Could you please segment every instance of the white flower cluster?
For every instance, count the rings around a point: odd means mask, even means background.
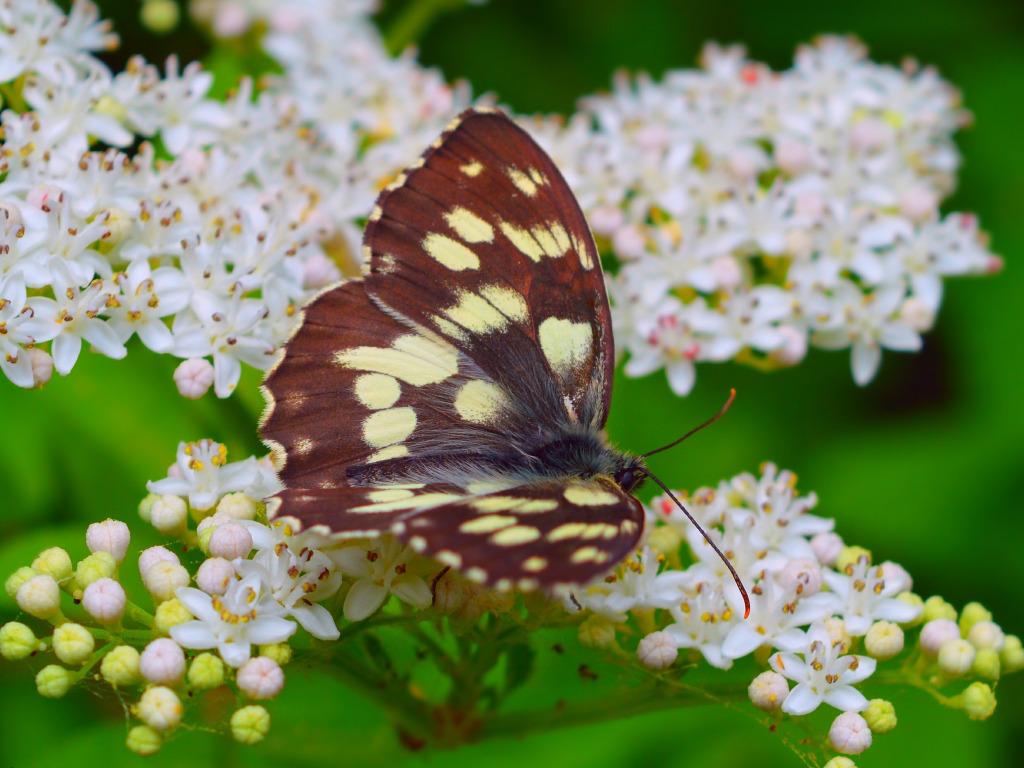
[[[248,78],[223,103],[208,96],[214,77],[194,63],[181,67],[175,58],[167,60],[164,75],[137,56],[116,75],[90,52],[112,48],[118,41],[90,1],[75,0],[68,15],[50,0],[10,0],[0,11],[0,81],[5,90],[0,199],[0,366],[8,378],[24,388],[45,384],[54,369],[64,376],[74,367],[85,340],[100,354],[121,359],[132,335],[152,351],[186,358],[174,377],[182,394],[198,398],[213,384],[218,397],[229,396],[238,382],[242,363],[266,370],[293,328],[295,311],[317,289],[340,278],[339,263],[354,267],[361,224],[381,186],[411,158],[466,100],[434,72],[422,70],[410,58],[391,59],[369,21],[367,3],[297,3],[265,40],[287,71],[256,96]]]
[[[825,702],[845,711],[866,709],[869,701],[853,686],[873,673],[878,658],[889,658],[903,649],[903,636],[896,624],[914,621],[923,612],[920,603],[897,597],[911,588],[910,576],[891,561],[873,566],[866,551],[844,547],[830,520],[809,514],[817,502],[815,495],[799,496],[794,475],[766,462],[759,477],[746,473],[682,498],[692,514],[727,555],[750,592],[751,615],[744,620],[741,596],[724,564],[681,511],[667,496],[655,500],[649,515],[646,545],[614,574],[574,596],[577,603],[612,622],[626,622],[629,613],[663,609],[664,627],[644,638],[637,653],[647,666],[662,667],[673,663],[679,649],[697,649],[709,664],[724,669],[761,648],[775,650],[769,661],[774,672],[797,683],[791,691],[782,679],[775,680],[777,704],[788,714],[803,715]],[[868,657],[849,654],[855,638],[864,638]],[[684,566],[680,556],[684,543],[694,562]],[[891,625],[894,634],[880,631]]]
[[[659,83],[645,76],[618,76],[610,94],[585,98],[567,126],[555,121],[529,123],[574,188],[595,232],[608,240],[620,266],[610,283],[617,342],[629,356],[625,373],[638,377],[665,367],[671,388],[680,396],[693,389],[696,363],[736,359],[763,367],[797,364],[811,346],[832,349],[852,347],[852,376],[863,386],[879,368],[882,348],[917,351],[940,306],[944,276],[996,272],[1003,262],[990,252],[972,214],[939,214],[939,204],[953,189],[959,157],[951,135],[969,120],[956,91],[933,70],[908,63],[901,69],[868,60],[864,46],[850,38],[826,37],[797,50],[793,68],[779,73],[746,58],[742,47],[706,46],[700,70],[670,70]]]

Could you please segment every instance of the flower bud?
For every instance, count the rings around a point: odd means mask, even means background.
[[[968,686],[962,694],[958,697],[963,708],[971,719],[980,720],[986,719],[992,715],[997,703],[993,690],[989,685],[979,682],[974,682]]]
[[[929,622],[935,619],[947,619],[955,622],[957,619],[957,614],[954,607],[939,596],[932,596],[925,600],[922,616],[922,621]]]
[[[39,575],[30,567],[24,566],[19,568],[5,580],[5,592],[12,600],[16,599],[16,595],[21,586],[26,582],[35,576]]]
[[[722,255],[712,259],[710,266],[718,287],[721,290],[733,290],[743,282],[743,273],[739,263],[733,256],[727,255]]]
[[[960,638],[959,628],[953,620],[943,618],[929,621],[921,630],[920,641],[923,655],[928,659],[935,660],[938,656],[940,649],[948,643]]]
[[[1005,641],[1005,636],[1000,626],[989,620],[982,620],[972,625],[966,635],[966,639],[976,648],[989,648],[998,652],[1003,648]]]
[[[806,332],[802,331],[790,324],[782,324],[777,329],[783,339],[783,343],[769,352],[768,357],[773,361],[783,366],[795,366],[806,357],[808,349],[808,340]],[[794,250],[800,247],[800,243],[789,243],[788,240],[795,240],[795,237],[787,238],[787,249]],[[841,548],[842,542],[836,534],[824,533],[816,536],[834,537],[838,540],[837,549]],[[831,537],[827,541],[832,542]]]
[[[258,508],[257,502],[242,492],[236,492],[227,494],[221,498],[216,507],[216,512],[225,515],[230,518],[238,520],[253,520],[257,514]]]
[[[591,614],[578,626],[578,637],[581,644],[588,648],[603,649],[612,647],[616,642],[616,633],[614,623],[596,614]]]
[[[60,612],[60,589],[53,577],[47,574],[35,575],[23,583],[17,591],[15,598],[20,609],[36,618],[45,620],[57,617]]]
[[[850,758],[842,756],[835,756],[825,764],[824,768],[856,768],[856,764]]]
[[[852,644],[852,638],[846,628],[845,622],[842,618],[833,616],[824,619],[823,623],[830,637],[831,643],[842,643],[846,648],[850,648]]]
[[[130,729],[126,741],[126,747],[131,751],[141,756],[149,756],[156,753],[162,747],[163,741],[162,737],[159,732],[147,725],[137,725]]]
[[[469,598],[469,593],[466,582],[460,577],[448,572],[435,583],[434,588],[433,608],[441,614],[446,615],[454,613],[464,607]]]
[[[43,648],[43,644],[37,639],[31,629],[23,623],[12,621],[4,624],[0,629],[0,656],[10,661],[16,661],[24,659]]]
[[[180,10],[178,4],[173,0],[144,0],[139,14],[142,25],[153,32],[159,34],[165,34],[171,32],[177,27],[180,17]]]
[[[884,660],[894,657],[902,651],[904,646],[904,632],[897,624],[887,621],[881,620],[873,623],[864,638],[865,648],[869,655],[880,660]]]
[[[308,290],[315,290],[324,288],[341,279],[342,275],[337,265],[325,254],[321,252],[314,252],[303,261],[303,287]]]
[[[134,647],[126,645],[120,645],[111,650],[104,656],[100,666],[100,673],[103,679],[115,687],[135,685],[141,681],[140,662],[140,654]]]
[[[139,504],[138,509],[138,514],[141,519],[146,522],[150,522],[150,512],[153,504],[160,496],[150,492]]]
[[[206,560],[201,564],[196,574],[196,585],[203,591],[212,596],[223,595],[231,582],[235,579],[235,570],[232,563],[222,558],[214,557]]]
[[[882,699],[871,699],[867,709],[861,713],[873,733],[882,734],[892,731],[898,725],[893,703]]]
[[[215,557],[221,557],[228,560],[247,557],[253,547],[253,537],[247,529],[236,523],[226,523],[217,526],[213,531],[208,542],[208,548],[211,555]]]
[[[86,543],[91,553],[105,552],[111,555],[117,564],[123,562],[130,542],[130,530],[124,522],[107,518],[104,522],[90,524],[86,533]]]
[[[855,712],[842,712],[833,722],[829,731],[829,741],[832,747],[841,753],[854,755],[860,754],[870,747],[872,742],[872,732],[863,716]]]
[[[1006,635],[1003,647],[1000,653],[1000,660],[1002,669],[1006,673],[1012,673],[1017,672],[1024,668],[1024,648],[1019,637],[1015,635]]]
[[[41,696],[48,698],[59,698],[64,696],[70,689],[74,681],[74,673],[58,665],[52,664],[44,667],[38,672],[35,678],[37,690]]]
[[[236,673],[236,683],[243,694],[252,699],[263,700],[274,698],[284,687],[284,677],[283,672],[278,664],[270,658],[262,656],[257,656],[244,663]]]
[[[900,212],[913,222],[919,224],[936,216],[938,211],[939,197],[935,191],[922,185],[916,185],[907,189],[902,195],[899,202]]]
[[[618,228],[611,237],[613,250],[618,258],[626,260],[637,258],[643,255],[646,249],[646,238],[639,228],[633,225],[625,225]]]
[[[177,535],[185,530],[188,519],[188,507],[184,499],[174,495],[166,494],[154,501],[150,509],[150,523],[160,532],[169,536]]]
[[[282,642],[272,644],[259,646],[259,655],[268,657],[275,661],[278,665],[282,667],[286,665],[291,661],[293,653],[292,647],[288,643]]]
[[[182,706],[178,697],[172,690],[163,686],[152,686],[145,691],[135,708],[136,713],[143,722],[158,731],[165,731],[175,728],[180,724],[182,713]]]
[[[219,657],[209,652],[204,652],[199,654],[194,658],[189,666],[187,674],[187,682],[190,688],[198,690],[205,690],[215,688],[223,684],[225,679],[225,665]]]
[[[48,384],[52,378],[54,367],[53,358],[48,352],[37,347],[34,347],[28,350],[35,388],[41,388]]]
[[[112,624],[120,621],[124,614],[126,603],[126,594],[121,584],[109,578],[101,578],[91,583],[85,588],[82,599],[82,605],[89,614],[102,624]]]
[[[782,172],[790,176],[797,176],[813,168],[813,159],[810,149],[804,141],[790,136],[781,136],[774,148],[774,155],[776,163]]]
[[[173,552],[162,546],[154,546],[143,551],[140,555],[138,564],[140,575],[144,575],[156,562],[164,561],[176,564],[180,562],[178,558]]]
[[[845,545],[839,535],[831,532],[826,532],[817,534],[813,536],[810,542],[812,548],[819,561],[823,564],[832,567],[834,567]]]
[[[994,681],[999,679],[1001,670],[999,652],[992,648],[988,647],[976,648],[975,657],[971,667],[971,674],[984,680],[990,680]]]
[[[647,538],[647,545],[658,552],[667,555],[673,555],[679,552],[683,539],[682,534],[674,527],[667,525],[661,525],[652,528]]]
[[[637,656],[642,665],[651,669],[663,669],[672,665],[678,656],[678,649],[668,632],[662,631],[656,631],[645,636],[638,645]]]
[[[869,565],[872,561],[871,552],[865,548],[857,546],[848,546],[843,549],[836,560],[834,568],[840,572],[845,572],[847,568],[857,564],[862,558],[866,558]]]
[[[185,673],[185,658],[183,650],[172,640],[168,638],[159,638],[150,642],[143,651],[140,657],[139,666],[142,677],[150,682],[170,685],[174,685],[182,679]]]
[[[160,632],[168,634],[171,628],[177,626],[193,619],[194,618],[192,614],[177,597],[162,601],[156,608],[155,615],[155,626]]]
[[[32,567],[38,574],[48,574],[59,582],[69,578],[72,574],[72,560],[66,551],[59,547],[51,547],[40,553],[32,563]]]
[[[83,590],[91,584],[101,579],[115,577],[117,573],[117,564],[113,555],[104,551],[98,551],[89,555],[78,563],[75,573],[75,580],[79,588]]]
[[[173,374],[173,378],[179,392],[185,398],[196,400],[204,396],[213,384],[215,379],[215,373],[213,365],[204,358],[192,358],[184,360],[180,363]]]
[[[234,712],[230,719],[230,727],[233,739],[244,744],[256,744],[263,740],[269,731],[271,722],[269,714],[265,708],[259,705],[247,705]]]
[[[788,684],[784,676],[773,671],[765,671],[756,676],[748,687],[748,696],[753,704],[764,711],[779,711],[789,692]]]
[[[187,570],[179,564],[165,560],[161,560],[150,567],[143,575],[143,584],[158,603],[174,597],[177,589],[188,585],[190,579]]]
[[[921,333],[927,332],[933,327],[936,315],[934,310],[917,297],[911,296],[904,300],[899,311],[899,316],[903,323]]]
[[[979,602],[972,602],[965,605],[960,615],[959,623],[961,634],[966,637],[973,626],[977,623],[982,621],[991,622],[993,618],[991,612],[986,609]]]
[[[68,622],[56,628],[53,635],[53,649],[59,660],[68,665],[80,665],[86,661],[95,649],[95,640],[86,628],[76,623]]]
[[[918,613],[917,617],[907,622],[900,622],[900,626],[905,629],[911,628],[923,623],[923,611],[924,601],[920,596],[912,592],[905,591],[896,595],[897,599],[917,609]]]
[[[976,653],[974,647],[964,639],[957,639],[946,643],[940,648],[937,659],[940,668],[947,676],[956,677],[965,674],[971,669]]]

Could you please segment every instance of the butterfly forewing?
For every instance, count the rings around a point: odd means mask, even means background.
[[[447,338],[540,419],[566,418],[600,428],[606,418],[614,362],[609,310],[598,254],[583,213],[559,171],[528,134],[500,113],[472,112],[463,115],[380,200],[369,221],[364,242],[370,259],[367,292],[392,311]]]
[[[423,553],[485,585],[529,587],[584,583],[613,567],[636,546],[643,528],[643,507],[612,480],[601,430],[608,411],[614,353],[608,304],[596,248],[578,204],[554,164],[529,136],[500,112],[466,112],[378,201],[366,230],[367,276],[324,292],[306,308],[301,326],[265,383],[269,406],[261,429],[276,456],[286,490],[278,496],[273,513],[345,539],[392,533]]]

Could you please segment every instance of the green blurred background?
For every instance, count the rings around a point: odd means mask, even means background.
[[[940,594],[957,605],[980,599],[1007,631],[1021,635],[1024,528],[1020,496],[1024,465],[1024,406],[1021,349],[1024,333],[1024,278],[1017,265],[1024,247],[1024,99],[1024,4],[977,0],[863,0],[857,5],[790,0],[706,3],[659,1],[498,0],[440,18],[421,38],[421,60],[472,82],[475,93],[493,91],[517,112],[570,111],[576,97],[607,87],[614,70],[623,67],[660,74],[667,69],[693,66],[704,41],[743,42],[752,57],[779,69],[789,67],[795,46],[825,32],[857,34],[868,45],[873,59],[897,64],[906,54],[933,65],[962,90],[976,125],[957,136],[964,158],[959,189],[943,210],[975,211],[1008,265],[999,277],[950,280],[938,323],[919,355],[886,354],[879,377],[865,390],[852,384],[848,354],[815,351],[797,368],[768,375],[732,365],[702,365],[694,393],[683,401],[670,395],[662,374],[617,383],[609,431],[622,448],[643,451],[664,443],[716,410],[730,386],[739,391],[728,418],[677,450],[658,456],[653,468],[675,487],[694,488],[772,460],[799,473],[801,489],[819,493],[821,514],[834,517],[841,535],[907,567],[921,595]],[[186,401],[176,394],[171,377],[175,360],[147,353],[136,343],[123,363],[85,354],[70,377],[53,381],[44,391],[21,391],[0,379],[0,412],[5,433],[0,470],[0,571],[4,576],[48,545],[64,545],[76,560],[85,554],[84,527],[109,515],[131,522],[146,480],[164,476],[179,440],[209,437],[225,442],[236,460],[257,450],[258,377],[250,372],[231,401]],[[185,732],[149,761],[151,765],[333,765],[428,764],[505,766],[531,761],[559,766],[704,765],[731,767],[801,764],[776,736],[736,710],[684,710],[465,748],[452,754],[412,754],[400,749],[382,716],[356,696],[298,665],[290,666],[285,693],[270,706],[275,725],[263,746],[244,749],[222,737]],[[0,766],[126,764],[140,761],[124,749],[125,708],[98,685],[54,702],[36,695],[29,664],[0,663]],[[862,766],[940,765],[1016,766],[1023,742],[1024,674],[1000,682],[996,714],[984,724],[938,706],[922,693],[865,685],[866,694],[894,699],[901,725],[856,761]],[[158,38],[138,28],[136,3],[100,3],[124,39],[120,56],[140,52],[155,62],[175,50],[186,59],[206,55],[206,42],[186,23],[172,36]],[[531,689],[546,698],[561,684],[579,686],[556,662]],[[15,618],[18,609],[0,593],[0,622]],[[132,551],[158,541],[138,524]],[[385,28],[399,16],[406,3],[393,3],[380,17]]]

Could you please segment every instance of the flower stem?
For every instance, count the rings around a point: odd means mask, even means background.
[[[413,0],[404,9],[385,32],[384,37],[386,47],[393,56],[399,55],[410,45],[420,39],[437,17],[443,13],[455,10],[465,5],[465,0]]]

